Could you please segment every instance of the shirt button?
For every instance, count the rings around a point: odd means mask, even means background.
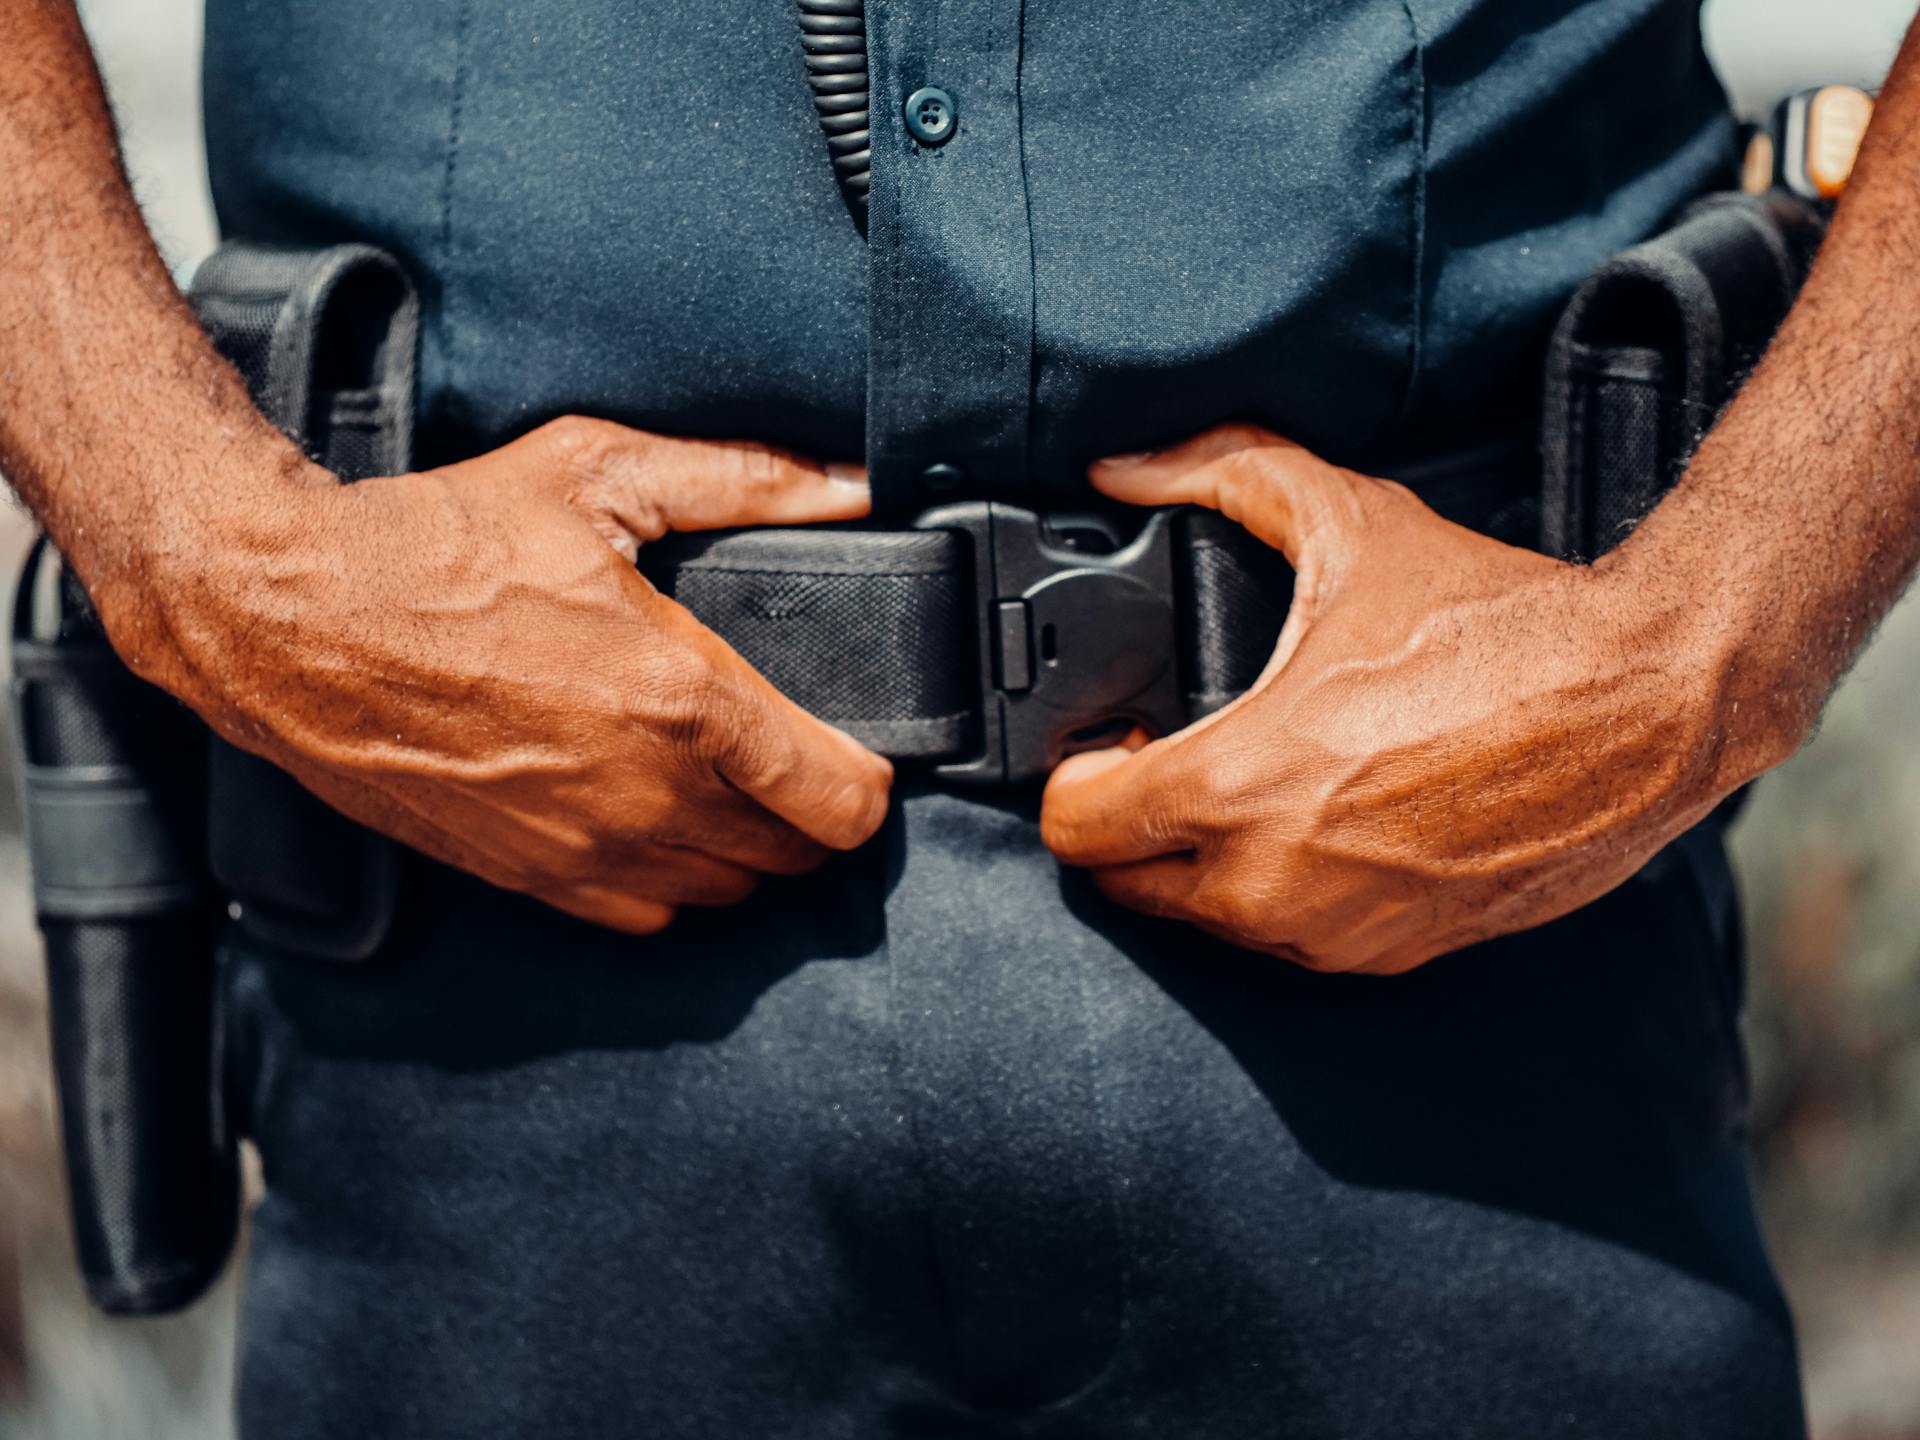
[[[907,99],[904,109],[907,128],[914,138],[927,147],[939,147],[952,137],[957,123],[957,111],[952,97],[942,89],[928,86],[917,89]]]

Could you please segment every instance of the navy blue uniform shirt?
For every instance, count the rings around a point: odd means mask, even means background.
[[[255,240],[372,240],[396,251],[426,286],[424,398],[429,441],[447,452],[477,450],[569,410],[664,431],[773,441],[828,458],[867,458],[886,502],[911,507],[916,475],[930,462],[962,465],[982,488],[1075,487],[1091,457],[1175,439],[1228,417],[1250,417],[1348,464],[1382,463],[1511,431],[1532,411],[1536,350],[1556,306],[1593,267],[1730,172],[1734,127],[1699,42],[1695,0],[870,0],[873,161],[871,245],[863,243],[837,192],[807,89],[792,0],[548,1],[209,0],[206,131],[222,227]],[[953,96],[958,129],[937,149],[910,137],[901,106],[923,84]]]

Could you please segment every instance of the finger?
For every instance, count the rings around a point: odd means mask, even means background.
[[[667,533],[761,525],[791,525],[858,519],[871,512],[871,494],[862,468],[818,462],[758,443],[666,437],[601,420],[569,415],[476,459],[445,468],[442,473],[464,480],[479,476],[522,485],[544,484],[594,522],[625,555]]]
[[[649,436],[643,464],[629,460],[624,452],[612,466],[618,490],[639,522],[656,522],[666,530],[693,531],[750,526],[793,525],[859,519],[871,513],[871,494],[864,470],[857,466],[813,461],[773,447],[750,442],[697,440]]]
[[[735,823],[709,825],[670,837],[672,843],[758,873],[785,876],[803,875],[819,867],[834,851],[799,831],[729,784],[724,793],[739,804],[742,813]]]
[[[1300,569],[1310,556],[1313,538],[1324,526],[1358,518],[1362,487],[1376,483],[1323,461],[1299,445],[1254,426],[1234,425],[1214,428],[1166,450],[1097,460],[1088,473],[1096,489],[1126,503],[1156,506],[1194,503],[1220,512],[1283,553]]]
[[[1326,965],[1293,945],[1261,939],[1223,921],[1210,911],[1201,894],[1205,868],[1198,855],[1190,854],[1098,868],[1090,872],[1095,884],[1109,899],[1136,912],[1188,924],[1214,938],[1245,950],[1263,953],[1321,973],[1337,973],[1337,967]]]
[[[824,865],[833,852],[759,804],[753,804],[754,819],[724,833],[703,833],[685,841],[685,847],[766,876],[801,876]]]
[[[503,887],[519,889],[578,918],[636,935],[650,935],[663,929],[674,919],[675,907],[660,900],[597,886],[575,886],[559,892],[530,891],[490,857],[465,845],[445,831],[423,820],[398,800],[368,786],[325,771],[299,767],[301,782],[340,811],[419,851]]]
[[[845,734],[803,710],[727,648],[722,663],[731,700],[709,707],[712,762],[718,774],[805,836],[833,850],[850,850],[869,840],[886,818],[893,766]]]
[[[696,850],[665,846],[632,868],[630,884],[635,895],[671,904],[716,907],[732,906],[747,898],[757,886],[761,875],[745,867]]]
[[[655,900],[626,894],[611,888],[595,886],[578,886],[548,900],[555,907],[586,921],[634,935],[646,936],[658,933],[671,924],[677,913],[674,906]]]
[[[1200,866],[1192,852],[1096,868],[1090,873],[1095,884],[1110,900],[1142,914],[1212,927],[1209,919],[1197,911],[1194,897],[1199,882]]]
[[[1196,787],[1189,783],[1193,762],[1189,748],[1162,740],[1134,752],[1123,746],[1088,752],[1068,758],[1054,770],[1043,793],[1040,822],[1043,842],[1064,863],[1079,866],[1108,866],[1193,850],[1200,834],[1195,806]]]
[[[1094,882],[1108,898],[1136,912],[1189,924],[1212,937],[1242,949],[1269,955],[1321,973],[1337,973],[1339,968],[1322,963],[1295,946],[1256,937],[1216,917],[1201,894],[1205,868],[1197,855],[1182,855],[1101,868],[1091,872]]]
[[[861,518],[871,512],[871,496],[863,471],[856,467],[822,464],[758,443],[665,437],[606,422],[570,417],[539,430],[576,503],[604,510],[643,543],[670,531],[693,531],[747,526],[788,525]]]

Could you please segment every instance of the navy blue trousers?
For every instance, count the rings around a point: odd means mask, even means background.
[[[240,1412],[248,1436],[1184,1437],[1789,1437],[1803,1434],[1794,1337],[1753,1220],[1743,1151],[1738,938],[1718,835],[1697,831],[1614,894],[1574,916],[1389,979],[1323,977],[1116,910],[1039,846],[1033,804],[907,789],[879,839],[810,878],[772,883],[737,911],[688,913],[660,938],[623,939],[440,869],[418,867],[391,943],[364,967],[333,966],[232,942],[227,967],[233,1095],[262,1151],[269,1186],[250,1252]]]

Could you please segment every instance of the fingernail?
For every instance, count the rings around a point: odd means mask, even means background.
[[[829,481],[837,485],[856,487],[865,490],[869,484],[864,466],[845,462],[828,462],[824,468]]]
[[[1136,466],[1144,463],[1160,453],[1158,449],[1143,449],[1130,452],[1125,452],[1104,457],[1096,461],[1099,466],[1120,467]]]

